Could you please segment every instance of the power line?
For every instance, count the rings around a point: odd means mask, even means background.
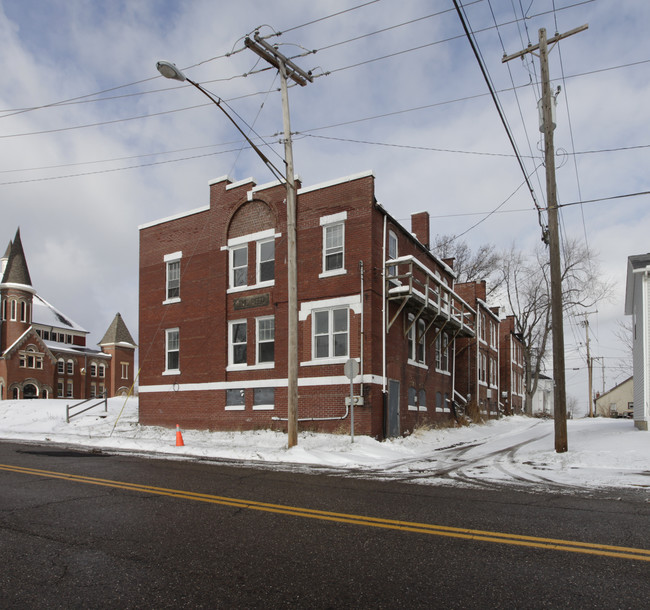
[[[477,46],[471,34],[463,12],[458,4],[457,0],[453,0],[455,6],[467,38],[478,63],[489,91],[494,103],[509,140],[514,151],[519,165],[524,177],[525,184],[527,185],[534,204],[538,211],[538,218],[540,226],[544,229],[541,219],[540,207],[537,201],[534,190],[530,181],[517,147],[489,76],[483,62]]]

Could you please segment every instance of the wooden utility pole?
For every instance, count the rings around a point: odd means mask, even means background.
[[[298,421],[298,310],[297,287],[297,232],[296,228],[297,208],[297,196],[295,183],[287,82],[288,77],[301,86],[313,81],[311,74],[305,72],[259,36],[256,31],[253,40],[246,38],[245,45],[269,63],[278,69],[280,75],[283,112],[284,141],[286,172],[285,177],[287,196],[287,257],[288,279],[288,328],[287,351],[287,416],[288,448],[297,445]]]
[[[558,34],[547,40],[545,27],[539,30],[539,44],[533,45],[512,55],[503,57],[502,63],[538,50],[540,61],[542,84],[542,107],[545,150],[546,183],[548,220],[548,240],[550,263],[551,285],[551,326],[553,349],[554,405],[555,447],[556,452],[561,453],[568,451],[566,415],[566,393],[562,285],[562,279],[555,170],[555,159],[553,133],[554,129],[552,107],[554,101],[551,93],[548,60],[548,45],[587,29],[587,24],[563,34]]]
[[[585,313],[585,322],[584,322],[586,334],[586,355],[588,371],[588,394],[589,398],[588,402],[589,408],[589,417],[591,418],[594,416],[593,411],[593,362],[590,353],[589,326],[588,316]]]

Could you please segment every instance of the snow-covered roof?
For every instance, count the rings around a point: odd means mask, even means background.
[[[59,354],[66,353],[76,355],[84,355],[101,358],[109,359],[111,358],[110,354],[106,354],[98,350],[83,346],[78,346],[47,340],[42,341],[48,348],[52,352]]]
[[[86,334],[89,332],[63,314],[52,305],[36,294],[33,299],[32,323],[37,325],[47,327],[52,327],[67,332],[73,331]]]

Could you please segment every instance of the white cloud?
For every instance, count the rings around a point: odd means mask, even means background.
[[[138,224],[207,204],[209,179],[229,173],[235,180],[252,175],[263,183],[272,177],[248,148],[237,154],[240,137],[213,105],[179,112],[168,111],[208,103],[194,88],[156,78],[155,61],[167,58],[183,68],[241,48],[241,38],[260,25],[263,35],[275,30],[286,32],[276,40],[288,56],[319,48],[318,53],[295,59],[320,77],[311,85],[291,88],[292,127],[297,132],[348,122],[313,134],[432,148],[502,153],[512,152],[455,11],[393,27],[452,7],[423,0],[398,3],[380,2],[324,20],[320,18],[361,4],[350,0],[306,2],[253,0],[225,3],[197,0],[180,4],[158,0],[100,3],[3,0],[0,4],[0,58],[4,71],[0,110],[44,105],[143,80],[139,85],[113,90],[107,97],[161,91],[98,102],[69,105],[0,117],[0,191],[3,226],[0,243],[8,242],[20,225],[36,288],[99,339],[116,311],[120,311],[133,333],[137,333]],[[528,19],[499,27],[500,40],[486,2],[469,5],[466,11],[494,86],[501,91],[539,78],[538,60],[501,63],[501,56],[536,42],[538,27],[545,27],[550,35],[589,22],[588,30],[563,41],[550,52],[553,83],[564,88],[558,99],[557,149],[587,151],[648,144],[648,63],[606,71],[602,69],[648,60],[650,45],[645,32],[650,6],[633,0],[575,6],[552,14],[553,2],[545,0],[530,5]],[[452,211],[458,214],[496,209],[524,180],[514,158],[467,155],[336,141],[298,135],[295,143],[296,169],[307,185],[373,168],[379,200],[408,226],[410,213],[426,208],[434,217]],[[282,155],[276,134],[282,130],[277,78],[271,71],[232,78],[264,65],[248,50],[188,69],[188,74],[230,102],[231,107]],[[584,237],[601,256],[603,273],[622,285],[626,256],[648,251],[646,197],[563,209],[564,231]],[[571,156],[557,171],[561,203],[646,190],[650,148],[577,156],[580,190]],[[540,232],[535,212],[496,214],[465,235],[467,242],[536,247]],[[521,153],[541,158],[534,86],[499,96]],[[480,218],[474,215],[432,221],[434,233],[463,233]],[[503,209],[533,209],[525,187],[512,197]],[[498,22],[513,22],[512,4],[496,6]],[[400,114],[396,112],[476,95],[481,97]],[[543,204],[544,176],[532,181]],[[400,51],[447,39],[453,39],[408,53]],[[117,121],[80,130],[69,127]],[[52,133],[15,137],[5,136],[39,131]],[[159,164],[191,155],[197,159]],[[363,63],[373,58],[393,55],[382,61]],[[81,177],[57,177],[100,171]],[[119,121],[144,114],[149,118]],[[126,158],[108,163],[87,162]]]

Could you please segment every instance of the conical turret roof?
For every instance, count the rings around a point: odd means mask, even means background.
[[[20,229],[18,229],[15,237],[11,245],[4,274],[2,278],[2,283],[8,283],[28,286],[32,286],[29,272],[24,253],[20,236]]]
[[[99,345],[124,344],[129,344],[135,347],[136,345],[122,318],[120,313],[117,313],[111,324],[99,344]]]

